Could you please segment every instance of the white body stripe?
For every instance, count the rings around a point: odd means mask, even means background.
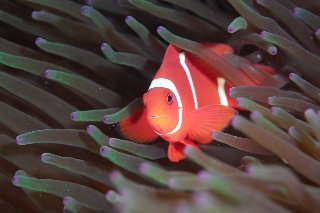
[[[167,133],[168,134],[172,134],[176,132],[181,128],[182,122],[182,109],[183,111],[182,102],[180,96],[176,87],[173,82],[168,79],[162,78],[155,78],[151,83],[149,90],[153,88],[166,88],[172,91],[175,96],[179,108],[178,109],[178,122],[176,126],[171,132]],[[155,131],[158,135],[162,135],[161,134]]]
[[[194,102],[194,105],[195,109],[198,109],[198,102],[196,93],[194,85],[190,71],[185,61],[185,52],[181,52],[179,55],[180,63],[184,70],[188,79],[188,80],[191,90]]]
[[[219,96],[221,105],[223,105],[228,106],[228,102],[225,90],[225,79],[220,77],[217,78],[218,92]]]

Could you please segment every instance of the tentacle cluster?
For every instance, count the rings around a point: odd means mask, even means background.
[[[320,4],[314,0],[279,1],[271,0],[230,0],[226,1],[162,0],[58,0],[3,0],[0,12],[1,27],[0,38],[0,210],[5,212],[185,212],[316,212],[320,207],[320,134],[320,72],[319,18]],[[234,87],[229,91],[240,107],[246,110],[233,118],[230,128],[224,132],[213,131],[212,136],[216,141],[211,144],[200,146],[202,152],[187,147],[184,151],[189,159],[173,164],[166,159],[167,144],[160,140],[150,144],[139,144],[120,139],[116,123],[130,116],[143,107],[141,97],[160,65],[168,42],[200,57],[219,72]],[[232,46],[236,53],[220,56],[205,47],[201,42],[224,42]],[[272,67],[277,73],[269,73],[256,66],[257,62]]]

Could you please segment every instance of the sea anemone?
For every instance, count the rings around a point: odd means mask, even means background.
[[[319,18],[320,4],[314,0],[295,1],[257,0],[211,0],[72,0],[3,0],[0,12],[1,21],[0,42],[0,114],[1,118],[0,153],[0,211],[5,212],[246,212],[315,212],[320,208],[320,133],[320,72]],[[141,98],[159,67],[168,43],[175,45],[200,57],[210,66],[214,67],[232,86],[230,94],[242,110],[232,119],[230,127],[223,132],[212,131],[214,141],[210,144],[200,146],[201,152],[186,146],[184,151],[188,159],[175,163],[169,162],[166,156],[167,143],[159,139],[151,144],[139,144],[123,139],[117,130],[117,123],[129,117],[143,107]],[[235,54],[218,55],[204,46],[201,42],[223,42],[233,47]],[[264,72],[259,66],[268,67],[276,73]]]

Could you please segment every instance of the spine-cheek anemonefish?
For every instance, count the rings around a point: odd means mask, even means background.
[[[145,143],[153,141],[159,136],[169,142],[168,153],[168,158],[175,162],[185,158],[183,151],[186,145],[199,149],[196,143],[203,144],[207,144],[213,140],[211,135],[213,130],[222,130],[227,127],[231,119],[237,112],[233,107],[236,107],[234,99],[228,96],[228,90],[231,88],[223,78],[216,76],[214,69],[201,59],[191,53],[182,50],[170,44],[165,54],[163,62],[160,68],[154,77],[147,92],[143,96],[144,108],[129,118],[120,122],[119,127],[121,133],[127,138],[133,141],[141,143]],[[233,53],[233,49],[229,46],[224,44],[219,44],[209,43],[205,45],[221,55],[227,52]]]

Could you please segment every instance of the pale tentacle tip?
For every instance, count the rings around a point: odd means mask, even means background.
[[[36,45],[40,45],[44,43],[45,43],[46,40],[40,37],[38,37],[35,39],[35,43]]]
[[[88,6],[82,6],[80,9],[81,14],[86,15],[89,13],[90,7]]]

